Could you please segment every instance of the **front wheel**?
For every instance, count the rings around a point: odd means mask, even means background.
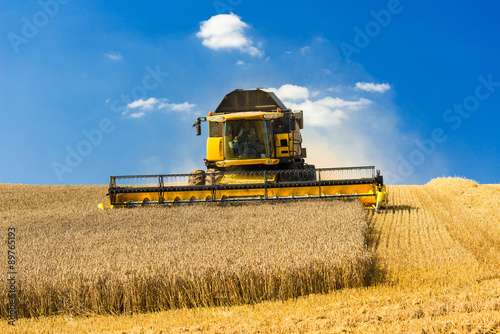
[[[316,181],[317,179],[315,168],[315,166],[313,165],[304,164],[304,170],[305,168],[304,174],[305,180],[308,181]]]
[[[220,182],[222,178],[222,173],[219,171],[215,169],[211,168],[212,169],[207,169],[206,176],[206,183],[207,185],[220,184]]]
[[[191,185],[205,185],[206,179],[206,175],[204,171],[202,170],[193,170],[192,172],[191,170],[188,180],[188,184]]]

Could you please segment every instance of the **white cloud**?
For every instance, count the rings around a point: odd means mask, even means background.
[[[336,85],[338,86],[333,86],[326,89],[326,91],[331,92],[337,92],[337,93],[341,91],[342,87],[341,85]]]
[[[235,49],[255,57],[260,57],[264,54],[261,48],[261,44],[257,47],[253,46],[252,40],[245,35],[244,30],[250,26],[242,21],[240,17],[232,13],[228,14],[223,14],[212,16],[209,20],[201,22],[199,31],[196,36],[203,39],[202,44],[207,47],[214,50],[231,50]]]
[[[157,98],[152,97],[146,100],[141,99],[133,101],[127,105],[127,110],[122,113],[124,115],[130,118],[140,118],[145,116],[147,111],[162,110],[168,112],[178,112],[191,113],[196,105],[187,102],[181,103],[167,103],[168,99],[164,98],[157,99]]]
[[[303,110],[307,116],[309,125],[321,127],[326,127],[340,124],[342,120],[349,117],[349,113],[360,109],[369,105],[372,101],[362,98],[354,101],[350,101],[339,98],[327,97],[316,100],[312,100],[320,94],[320,91],[315,90],[310,95],[309,88],[290,84],[286,84],[278,88],[268,88],[268,90],[273,91],[283,102],[286,106],[296,110]]]
[[[241,66],[245,64],[245,62],[241,60],[238,60],[236,63],[236,65]]]
[[[387,83],[377,84],[373,83],[361,82],[357,82],[355,85],[356,88],[362,90],[370,92],[374,92],[383,93],[391,88],[391,86]]]
[[[304,54],[307,52],[311,51],[311,47],[310,46],[307,46],[300,48],[301,53]]]
[[[139,111],[141,112],[135,112],[128,115],[129,118],[140,118],[146,115],[147,114],[143,111]]]
[[[120,52],[108,52],[110,53],[105,53],[105,56],[110,59],[116,61],[123,59],[123,57]]]
[[[309,96],[309,90],[305,87],[290,84],[286,84],[277,89],[275,88],[268,88],[268,90],[272,91],[282,100],[288,100],[292,101],[303,100],[307,99]]]
[[[378,104],[374,101],[363,98],[353,98],[348,91],[341,90],[341,85],[322,90],[318,96],[330,95],[317,100],[316,96],[317,90],[311,90],[306,87],[291,85],[283,85],[279,90],[272,89],[285,105],[294,110],[303,110],[304,120],[304,129],[302,130],[303,146],[307,148],[307,162],[318,167],[329,167],[352,166],[374,165],[381,170],[388,184],[393,184],[401,181],[397,174],[398,164],[398,158],[412,139],[410,135],[402,133],[397,129],[398,119],[392,106]],[[290,99],[287,94],[291,91],[290,87],[299,91],[312,93],[301,95],[302,99],[297,98],[298,95],[292,95],[296,100]]]
[[[161,103],[158,107],[158,109],[161,109],[169,111],[178,111],[191,112],[194,107],[196,106],[195,104],[191,104],[187,102],[186,102],[178,104],[174,103]]]
[[[338,98],[326,97],[321,99],[313,101],[308,99],[299,103],[296,103],[287,101],[285,104],[293,109],[299,110],[303,110],[307,118],[307,123],[309,126],[324,127],[329,127],[341,124],[342,120],[349,118],[350,113],[369,105],[372,101],[362,98],[356,101],[349,101]]]
[[[132,102],[127,105],[127,109],[131,109],[150,110],[154,108],[155,105],[159,103],[159,102],[160,101],[155,98],[151,97],[150,99],[144,100],[140,99]]]

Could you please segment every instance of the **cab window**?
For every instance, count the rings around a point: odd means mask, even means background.
[[[224,138],[225,158],[230,160],[235,159],[259,159],[269,157],[268,153],[266,131],[264,127],[264,121],[259,119],[260,120],[237,120],[227,121],[225,124]]]

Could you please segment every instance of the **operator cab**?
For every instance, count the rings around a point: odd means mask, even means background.
[[[206,117],[199,118],[193,126],[197,126],[197,134],[201,133],[200,126],[201,121],[209,121],[209,135],[207,139],[207,156],[204,162],[208,168],[224,169],[232,167],[238,168],[262,165],[275,168],[286,168],[286,165],[298,164],[303,165],[305,156],[305,150],[302,146],[300,131],[302,127],[302,111],[294,111],[286,108],[273,92],[259,88],[255,90],[236,90],[226,95],[217,109]]]

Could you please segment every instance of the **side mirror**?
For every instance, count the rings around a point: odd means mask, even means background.
[[[196,127],[196,135],[199,136],[201,135],[201,122],[206,121],[206,118],[204,117],[199,117],[192,126],[195,127]]]

